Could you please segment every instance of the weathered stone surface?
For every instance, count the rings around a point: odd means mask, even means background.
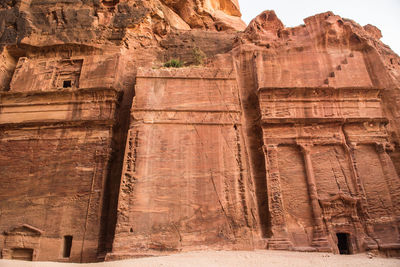
[[[219,31],[228,29],[243,30],[247,27],[244,22],[240,19],[241,15],[238,2],[237,0],[165,0],[160,0],[171,8],[189,25],[193,28],[200,28],[215,29]]]
[[[134,252],[140,255],[185,250],[205,244],[209,247],[220,248],[228,247],[237,248],[252,248],[251,228],[253,223],[249,201],[249,178],[244,155],[240,117],[240,109],[234,70],[224,69],[185,68],[185,69],[146,70],[140,69],[137,74],[136,94],[132,109],[132,119],[128,137],[119,199],[118,218],[113,248],[114,253],[109,257],[120,257]],[[129,203],[136,203],[133,210]]]
[[[385,101],[389,95],[398,95],[398,82],[388,76],[398,76],[398,66],[387,67],[386,53],[380,54],[386,47],[379,42],[380,34],[370,25],[364,28],[349,20],[344,20],[330,12],[305,19],[305,26],[285,29],[272,12],[265,12],[250,23],[244,35],[246,41],[240,42],[236,49],[238,55],[249,54],[254,56],[252,70],[255,74],[260,109],[262,133],[265,150],[268,195],[270,204],[272,237],[267,247],[278,249],[337,251],[337,233],[349,233],[350,253],[378,248],[390,254],[397,249],[399,238],[397,204],[400,185],[395,167],[399,162],[391,159],[388,153],[398,141],[397,119],[385,111],[392,105]],[[390,52],[394,58],[398,58],[394,53]],[[239,66],[247,66],[239,61]],[[306,194],[299,195],[299,190]]]
[[[244,29],[237,0],[203,1],[154,0],[150,1],[109,0],[97,1],[20,0],[0,2],[0,216],[0,250],[3,258],[81,262],[116,259],[202,249],[278,249],[358,253],[368,250],[377,250],[387,255],[398,255],[400,246],[400,111],[400,58],[380,41],[381,32],[372,25],[363,26],[328,12],[306,18],[302,26],[286,29],[273,11],[264,11]],[[184,68],[162,68],[169,59],[181,59]],[[337,245],[346,238],[347,249]]]

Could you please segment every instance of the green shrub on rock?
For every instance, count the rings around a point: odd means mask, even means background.
[[[172,59],[170,60],[164,64],[164,67],[171,68],[180,68],[184,65],[183,64],[179,59]]]

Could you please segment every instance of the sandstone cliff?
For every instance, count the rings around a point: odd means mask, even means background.
[[[329,12],[306,18],[301,26],[287,29],[272,10],[263,12],[246,27],[241,18],[237,0],[118,0],[20,0],[0,2],[0,181],[0,247],[3,258],[81,262],[116,259],[202,249],[277,249],[355,253],[371,250],[397,256],[400,246],[400,90],[400,58],[382,42],[380,30],[371,25],[362,26]],[[184,68],[163,68],[164,63],[172,59],[182,60]]]

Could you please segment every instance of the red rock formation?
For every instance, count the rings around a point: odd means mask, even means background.
[[[328,251],[338,251],[337,241],[344,236],[348,238],[348,250],[352,253],[378,248],[389,253],[396,250],[399,239],[397,202],[400,186],[395,166],[399,166],[397,152],[393,153],[393,144],[397,144],[398,130],[394,130],[399,121],[389,112],[385,112],[391,105],[383,101],[389,95],[398,95],[398,84],[390,75],[398,75],[398,67],[387,68],[386,59],[377,49],[387,49],[377,38],[378,34],[369,27],[365,30],[354,22],[342,19],[329,12],[305,19],[305,25],[295,28],[283,29],[273,12],[267,12],[254,19],[245,32],[245,41],[240,42],[235,52],[239,59],[238,65],[241,69],[245,64],[240,58],[247,54],[252,55],[254,64],[251,68],[256,80],[254,87],[259,101],[266,168],[272,235],[267,244],[268,248]],[[391,151],[394,157],[390,158]]]
[[[375,250],[388,255],[398,255],[400,226],[400,111],[400,58],[380,41],[381,32],[371,24],[364,27],[328,12],[305,19],[305,25],[287,29],[272,11],[264,11],[244,30],[237,1],[137,1],[119,0],[87,1],[19,0],[0,3],[0,182],[0,249],[3,258],[81,262],[88,262],[202,249],[279,249],[352,253]],[[174,69],[161,67],[171,59],[181,59],[186,67]]]

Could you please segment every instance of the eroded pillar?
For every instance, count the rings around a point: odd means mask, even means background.
[[[357,148],[357,144],[353,143],[350,144],[344,143],[344,147],[347,154],[349,158],[349,163],[352,176],[355,186],[356,194],[359,199],[360,206],[362,215],[364,221],[365,233],[362,229],[362,225],[358,226],[361,229],[357,229],[363,234],[363,243],[364,249],[373,250],[378,249],[378,246],[373,228],[373,224],[368,212],[368,204],[364,187],[360,178],[358,171],[355,157],[354,152]]]
[[[268,243],[268,249],[278,249],[287,250],[292,249],[293,245],[289,238],[286,222],[284,205],[283,202],[281,185],[278,161],[278,145],[267,145],[263,147],[266,165],[266,175],[268,191],[268,201],[269,209],[271,216],[271,228],[273,236]]]
[[[399,184],[399,178],[397,172],[393,163],[390,157],[387,152],[388,149],[392,149],[392,145],[385,143],[376,143],[376,149],[379,156],[380,161],[386,182],[388,186],[391,197],[393,208],[396,216],[400,216],[400,191],[398,186]]]
[[[384,175],[386,183],[388,187],[392,204],[393,210],[396,217],[395,219],[396,227],[398,228],[398,232],[400,232],[400,202],[399,177],[396,170],[394,165],[387,151],[394,148],[388,143],[376,143],[376,149],[379,156],[380,161]],[[400,235],[398,238],[400,239]]]
[[[311,154],[312,144],[306,144],[302,143],[297,145],[301,146],[300,147],[303,155],[305,165],[306,173],[307,184],[311,203],[313,218],[313,235],[312,246],[318,249],[318,251],[333,251],[328,241],[326,232],[324,226],[322,216],[322,210],[319,203],[317,189],[316,185],[314,172],[311,158]]]

